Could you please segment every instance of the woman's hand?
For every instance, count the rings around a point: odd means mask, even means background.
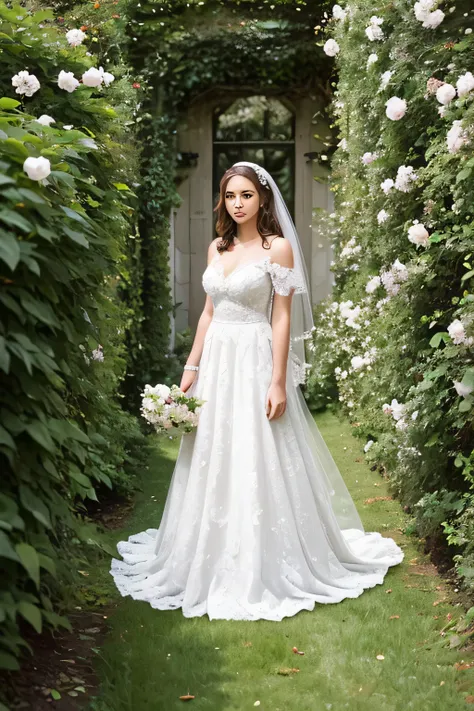
[[[274,383],[272,382],[268,390],[266,400],[266,413],[269,420],[275,419],[281,416],[286,411],[286,389],[285,385],[278,383]]]
[[[184,392],[185,392],[189,389],[194,382],[197,376],[198,371],[190,370],[184,370],[182,376],[179,388]]]

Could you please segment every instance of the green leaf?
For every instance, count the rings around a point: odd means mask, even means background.
[[[11,226],[16,227],[26,233],[32,232],[33,228],[32,224],[21,215],[13,210],[5,209],[0,212],[0,220],[5,223]]]
[[[55,689],[51,689],[50,691],[52,699],[55,700],[59,700],[62,698],[60,693]]]
[[[460,401],[459,408],[458,408],[460,412],[467,412],[471,409],[473,402],[472,398],[466,398]]]
[[[23,600],[18,603],[18,612],[31,624],[38,634],[40,634],[42,630],[42,624],[41,613],[38,607],[26,601]]]
[[[472,367],[467,369],[461,381],[462,384],[466,386],[474,388],[474,367],[473,369]]]
[[[3,669],[11,671],[18,671],[20,668],[19,664],[16,658],[12,655],[4,651],[0,651],[0,669]],[[8,711],[8,709],[0,703],[0,711]]]
[[[13,109],[20,105],[20,102],[12,98],[8,97],[4,97],[0,98],[0,109],[7,109],[5,110]]]
[[[456,184],[470,177],[470,176],[472,172],[472,168],[468,167],[461,169],[456,178]]]
[[[0,238],[0,259],[7,264],[11,271],[15,270],[20,260],[21,252],[19,243],[13,234],[4,233]]]
[[[451,340],[448,332],[439,332],[435,334],[434,334],[429,343],[430,347],[436,348],[439,346],[442,341],[447,342]]]
[[[120,183],[113,183],[114,186],[120,191],[127,191],[131,189],[125,184],[123,183],[118,182]]]
[[[14,561],[19,563],[19,558],[16,552],[11,544],[10,540],[6,534],[2,531],[0,531],[0,557],[6,558]]]
[[[38,420],[33,422],[26,425],[25,428],[28,433],[34,440],[48,451],[54,452],[55,446],[52,438],[48,430],[44,424]]]
[[[7,351],[5,338],[2,336],[0,336],[0,368],[7,374],[9,373],[10,363],[10,355],[8,351]]]
[[[17,553],[23,566],[29,574],[31,579],[33,580],[38,588],[40,583],[40,565],[37,551],[33,547],[26,543],[19,543],[14,547]]]
[[[72,240],[78,244],[82,246],[87,248],[89,247],[89,243],[85,236],[82,232],[78,232],[71,229],[65,225],[63,228],[64,233]]]
[[[73,464],[71,464],[68,469],[68,475],[78,483],[85,488],[88,489],[91,487],[91,483],[90,479],[79,470],[78,467]]]
[[[470,278],[474,276],[474,270],[471,270],[469,271],[461,277],[461,282],[464,282],[465,280]]]
[[[54,577],[56,578],[57,576],[56,566],[54,560],[48,556],[40,553],[38,556],[39,560],[40,567],[46,570]]]
[[[25,485],[20,485],[19,490],[21,505],[34,516],[34,518],[47,528],[51,528],[50,513],[46,505],[30,488]]]

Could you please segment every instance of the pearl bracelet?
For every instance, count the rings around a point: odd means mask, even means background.
[[[184,370],[190,370],[197,371],[199,370],[199,366],[189,365],[185,365],[184,368]]]

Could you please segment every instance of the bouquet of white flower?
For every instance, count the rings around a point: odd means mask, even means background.
[[[141,411],[142,415],[155,429],[159,433],[166,433],[172,436],[178,436],[184,433],[190,432],[197,426],[200,412],[205,401],[194,397],[188,397],[176,384],[169,387],[161,383],[154,386],[147,384],[142,395],[142,404]]]

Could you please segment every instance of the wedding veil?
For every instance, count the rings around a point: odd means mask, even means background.
[[[294,259],[294,270],[299,277],[296,281],[299,285],[293,293],[291,311],[290,338],[290,349],[289,356],[292,360],[294,385],[304,384],[306,380],[306,371],[312,366],[305,362],[305,340],[311,337],[315,329],[311,303],[309,279],[303,253],[295,226],[278,186],[270,174],[263,167],[251,162],[241,161],[232,166],[246,166],[254,169],[262,184],[268,183],[274,197],[275,209],[275,214],[285,239],[289,241],[292,247]]]

